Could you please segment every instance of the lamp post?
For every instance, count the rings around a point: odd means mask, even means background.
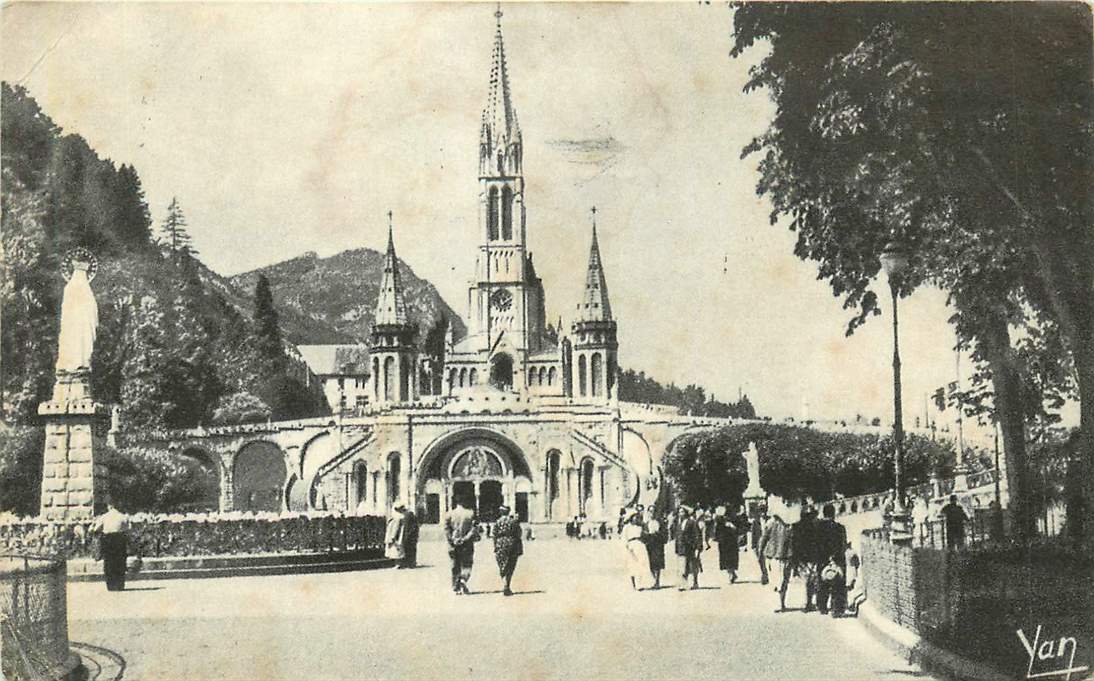
[[[901,276],[906,270],[909,263],[909,258],[903,243],[894,235],[893,239],[886,245],[880,257],[880,262],[888,278],[892,300],[893,336],[894,434],[894,490],[896,496],[890,518],[891,537],[893,542],[903,542],[912,540],[912,535],[909,525],[909,515],[905,506],[903,478],[904,448],[904,436],[902,420],[901,363],[899,352],[898,291]]]

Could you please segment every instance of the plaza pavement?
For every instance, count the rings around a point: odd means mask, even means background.
[[[634,593],[624,572],[623,549],[618,541],[558,539],[528,542],[512,585],[519,595],[502,597],[489,542],[478,545],[471,597],[452,595],[443,543],[422,543],[419,569],[288,576],[131,582],[129,591],[111,593],[100,583],[69,584],[70,637],[72,641],[113,651],[125,659],[124,679],[170,680],[383,679],[645,680],[738,679],[902,679],[924,675],[874,641],[855,619],[836,619],[798,612],[774,615],[778,595],[760,584],[752,553],[741,554],[744,582],[733,585],[717,569],[716,548],[704,556],[703,590],[682,592],[672,588]],[[801,606],[801,583],[793,583],[790,607]],[[665,583],[674,584],[671,546]]]

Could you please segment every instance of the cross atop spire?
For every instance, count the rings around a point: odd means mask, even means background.
[[[502,12],[499,3],[495,12],[496,28],[487,104],[482,113],[481,148],[483,173],[513,175],[519,173],[521,135],[516,113],[512,103],[501,23]]]
[[[407,314],[399,277],[398,264],[393,239],[393,212],[389,210],[387,214],[389,219],[389,229],[387,250],[385,256],[381,285],[376,307],[374,325],[405,325],[407,321]]]

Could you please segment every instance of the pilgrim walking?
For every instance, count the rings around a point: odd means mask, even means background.
[[[508,506],[503,505],[498,508],[499,518],[494,524],[492,533],[495,557],[499,568],[499,573],[504,585],[503,592],[505,596],[514,595],[510,588],[513,574],[519,558],[523,552],[523,545],[521,524],[516,516],[512,515]]]
[[[718,547],[719,563],[719,569],[728,573],[730,583],[735,583],[737,579],[737,574],[739,567],[739,537],[744,528],[738,527],[740,521],[737,515],[727,515],[725,507],[717,507],[714,522],[714,537]]]
[[[415,568],[417,565],[417,547],[419,536],[419,522],[415,512],[410,509],[404,509],[403,518],[402,541],[402,545],[404,557],[400,567],[406,569]]]
[[[640,584],[645,577],[650,574],[650,570],[646,546],[643,540],[643,526],[641,516],[638,512],[632,512],[627,518],[622,531],[622,537],[626,554],[627,570],[633,590],[641,590]]]
[[[678,557],[681,580],[678,588],[682,591],[687,589],[688,580],[691,579],[691,590],[699,589],[698,577],[702,569],[701,557],[704,541],[703,532],[697,520],[693,517],[689,508],[681,505],[678,515],[675,544],[676,553]]]
[[[444,526],[451,567],[452,590],[458,595],[471,593],[467,585],[471,574],[474,556],[474,546],[479,537],[479,531],[474,512],[467,508],[466,501],[462,497],[458,497],[454,508],[446,516]]]
[[[665,567],[665,528],[649,508],[644,515],[643,535],[647,556],[649,569],[653,582],[652,589],[659,589],[661,586],[660,582],[661,574]]]

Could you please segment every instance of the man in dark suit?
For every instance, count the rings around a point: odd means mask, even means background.
[[[676,531],[675,544],[681,575],[681,582],[678,587],[681,591],[686,589],[689,576],[692,582],[691,589],[699,589],[698,576],[702,569],[700,557],[704,541],[703,532],[697,520],[693,517],[689,508],[685,506],[680,506]]]
[[[817,585],[817,574],[818,550],[816,532],[816,509],[810,506],[803,506],[799,521],[794,523],[791,529],[791,540],[793,563],[795,572],[803,578],[806,588],[805,612],[810,612],[816,609],[814,603],[814,598]]]
[[[846,607],[846,557],[847,537],[846,528],[835,520],[835,506],[829,503],[823,507],[824,519],[817,522],[816,531],[818,546],[818,567],[820,571],[818,583],[817,606],[822,615],[831,612],[833,618],[842,616]],[[839,574],[833,578],[825,579],[825,567],[834,563],[839,569]]]
[[[474,512],[467,508],[465,499],[458,497],[455,501],[456,505],[446,516],[444,526],[451,566],[452,588],[457,595],[470,593],[467,584],[470,577],[474,555],[474,546],[479,537],[478,525]]]
[[[416,567],[417,548],[419,536],[419,523],[414,509],[406,508],[404,511],[404,522],[402,538],[404,555],[404,559],[401,567],[407,569]]]

